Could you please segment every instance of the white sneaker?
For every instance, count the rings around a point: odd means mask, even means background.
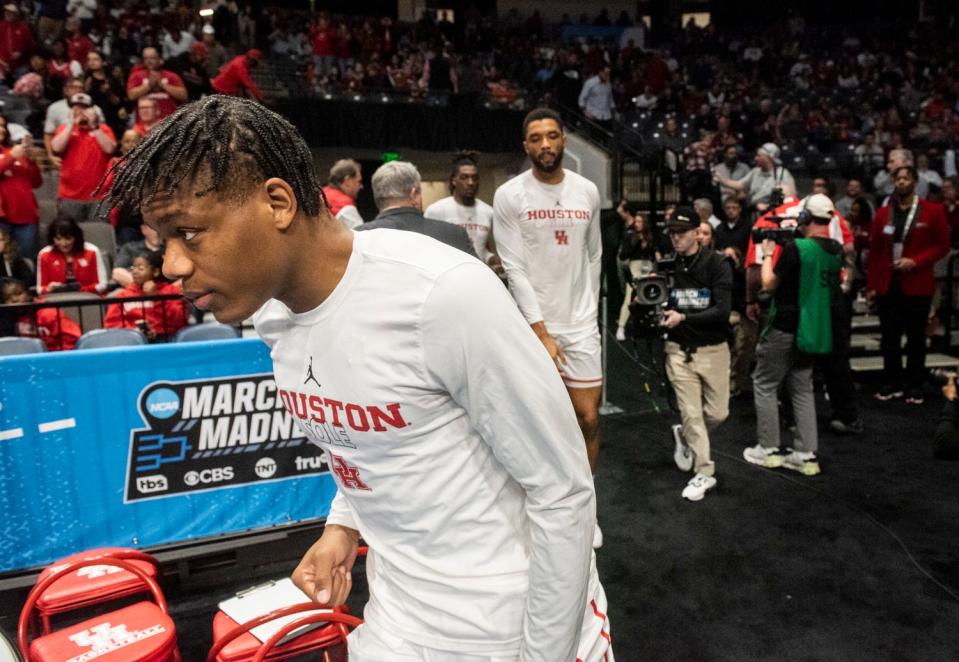
[[[597,522],[594,529],[593,541],[592,545],[594,549],[600,549],[603,545],[603,535],[601,530]]]
[[[809,452],[802,452],[793,450],[782,457],[782,466],[807,476],[813,476],[821,473],[821,468],[815,453]]]
[[[682,492],[682,497],[691,501],[697,501],[702,500],[706,492],[710,489],[714,488],[718,481],[714,477],[701,474],[696,474],[688,483]]]
[[[674,460],[677,466],[681,471],[686,472],[691,471],[693,464],[693,452],[686,443],[682,433],[682,424],[673,424],[672,431],[675,443]]]
[[[619,326],[616,331],[615,338],[618,341],[622,342],[626,340],[625,331],[624,326]]]
[[[746,461],[756,465],[768,468],[777,468],[783,466],[783,457],[777,448],[769,448],[758,444],[755,446],[746,448],[743,452],[743,457]]]

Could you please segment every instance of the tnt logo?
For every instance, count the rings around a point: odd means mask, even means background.
[[[168,488],[168,483],[167,478],[163,475],[152,475],[150,476],[144,476],[136,478],[136,485],[137,491],[143,494],[166,491]]]
[[[556,243],[559,245],[569,245],[569,238],[567,232],[564,230],[556,230],[554,233]]]
[[[255,474],[260,478],[264,479],[272,477],[276,473],[277,467],[277,463],[272,459],[268,457],[263,457],[257,461],[254,467]]]
[[[330,453],[333,460],[333,465],[332,469],[339,478],[343,487],[351,489],[355,489],[372,491],[361,479],[358,468],[349,464],[340,456]]]

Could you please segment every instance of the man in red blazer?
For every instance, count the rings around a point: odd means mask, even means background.
[[[915,192],[918,176],[913,166],[902,166],[893,172],[895,191],[889,203],[876,212],[870,231],[870,251],[867,266],[867,297],[877,299],[880,322],[884,385],[875,395],[877,399],[886,401],[906,395],[906,402],[921,405],[926,345],[925,330],[935,286],[933,266],[949,252],[949,232],[944,209],[941,204],[919,199]],[[903,380],[901,337],[904,332],[906,336],[907,369]]]

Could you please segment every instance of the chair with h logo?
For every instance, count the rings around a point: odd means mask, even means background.
[[[41,619],[42,633],[49,634],[51,626],[50,619],[57,614],[72,611],[135,594],[148,591],[149,586],[136,575],[108,563],[110,558],[121,558],[135,566],[152,579],[157,578],[157,561],[150,555],[133,549],[108,547],[89,550],[61,559],[44,569],[38,577],[35,587],[54,574],[60,574],[63,568],[80,561],[104,559],[103,565],[89,565],[63,576],[57,583],[37,597],[36,609]]]
[[[168,613],[166,601],[155,580],[132,561],[114,557],[98,557],[78,560],[58,566],[32,589],[21,612],[18,627],[18,643],[20,651],[28,662],[64,662],[69,660],[96,659],[100,662],[180,662],[174,624]],[[116,567],[136,577],[152,595],[154,602],[144,601],[106,613],[31,640],[30,628],[37,602],[52,586],[86,568],[104,566]],[[139,560],[135,552],[130,558]]]

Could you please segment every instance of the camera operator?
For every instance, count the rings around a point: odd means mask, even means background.
[[[831,353],[833,344],[833,310],[840,298],[840,274],[842,259],[842,245],[830,237],[830,227],[835,211],[832,201],[824,194],[814,194],[807,199],[797,232],[803,237],[785,241],[778,260],[774,264],[775,238],[762,238],[761,284],[764,290],[773,294],[768,325],[756,350],[757,363],[753,376],[754,398],[757,417],[758,445],[744,449],[743,458],[754,464],[770,468],[785,467],[809,476],[821,473],[817,456],[818,436],[813,387],[813,356]],[[797,431],[794,437],[794,448],[784,453],[780,451],[780,425],[777,393],[785,381],[790,393]]]
[[[698,241],[699,217],[692,208],[683,206],[676,209],[667,223],[667,228],[676,257],[676,266],[668,305],[660,325],[667,329],[666,356],[666,373],[675,391],[683,425],[674,427],[677,443],[684,443],[694,455],[691,463],[678,453],[676,458],[679,469],[688,470],[694,464],[695,474],[681,493],[689,501],[700,501],[707,491],[716,485],[715,466],[710,457],[708,430],[718,425],[728,416],[730,355],[727,342],[729,317],[731,306],[732,272],[724,257],[711,249],[701,247]]]
[[[942,392],[946,399],[945,405],[941,413],[934,438],[934,458],[944,460],[959,460],[959,427],[957,421],[957,397],[956,376],[949,373],[947,383],[942,387]]]

